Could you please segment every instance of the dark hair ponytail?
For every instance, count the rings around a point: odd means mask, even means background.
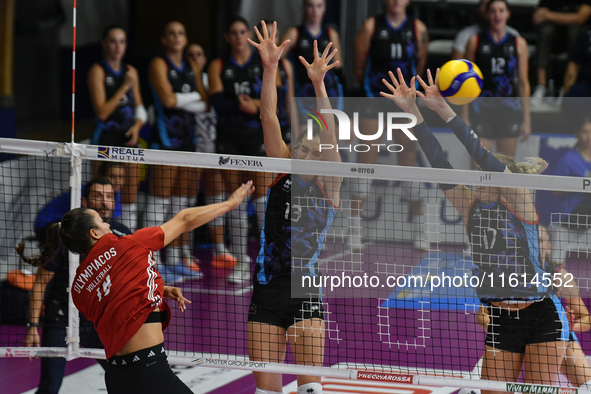
[[[25,244],[20,242],[15,250],[24,261],[36,267],[42,266],[55,256],[59,249],[59,237],[58,233],[59,229],[59,223],[54,223],[47,228],[46,233],[46,242],[41,249],[39,253],[31,258],[24,256]]]
[[[62,241],[69,250],[75,253],[82,254],[88,254],[93,245],[93,244],[89,235],[89,230],[97,228],[93,218],[89,213],[90,209],[81,207],[73,209],[64,215],[61,222],[60,235]]]

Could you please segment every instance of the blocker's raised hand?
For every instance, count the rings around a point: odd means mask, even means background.
[[[290,40],[285,41],[278,47],[275,43],[275,38],[277,30],[277,23],[273,22],[273,30],[270,36],[265,22],[263,20],[261,23],[263,31],[261,36],[261,33],[255,25],[255,32],[259,41],[259,44],[249,38],[247,39],[249,43],[259,50],[260,55],[263,66],[267,67],[278,64],[279,61],[285,48],[290,42]]]
[[[340,61],[335,61],[334,63],[330,63],[338,50],[334,49],[331,53],[330,49],[333,45],[332,41],[327,45],[321,57],[319,56],[317,40],[314,40],[314,60],[312,64],[310,64],[301,56],[298,57],[307,70],[308,76],[314,85],[322,83],[326,72],[338,65]]]
[[[400,68],[397,69],[398,79],[391,70],[389,74],[392,84],[391,84],[385,79],[381,80],[391,93],[380,92],[381,96],[391,99],[396,104],[404,111],[409,112],[415,106],[416,96],[417,94],[415,86],[415,77],[412,77],[410,83],[410,87],[406,84]]]
[[[418,75],[417,79],[419,83],[425,92],[425,95],[421,92],[417,92],[417,95],[422,98],[425,103],[427,107],[435,111],[439,111],[443,109],[448,106],[448,105],[445,99],[441,94],[438,83],[440,70],[441,69],[437,68],[436,73],[435,80],[433,80],[432,74],[430,70],[427,70],[428,84]]]

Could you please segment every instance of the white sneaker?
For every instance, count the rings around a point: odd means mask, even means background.
[[[531,106],[541,106],[544,98],[546,94],[546,86],[544,85],[538,84],[534,90],[533,94],[531,96],[530,102]]]
[[[245,256],[244,261],[237,264],[228,278],[228,282],[234,284],[241,284],[250,280],[251,278],[251,260],[249,256]]]

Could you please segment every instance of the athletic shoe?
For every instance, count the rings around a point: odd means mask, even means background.
[[[159,268],[159,271],[162,277],[165,284],[165,285],[176,284],[180,283],[184,281],[184,276],[177,273],[173,266],[171,267],[164,265]]]
[[[229,253],[225,253],[217,254],[214,253],[211,264],[213,268],[226,270],[233,269],[238,263],[237,259],[233,255]]]
[[[232,272],[228,278],[228,282],[234,284],[241,284],[250,280],[251,278],[251,260],[249,256],[245,256],[245,261],[238,263],[234,268]]]
[[[546,86],[541,84],[538,84],[535,89],[532,95],[531,96],[530,102],[531,106],[535,106],[538,107],[542,105],[543,99],[545,97],[546,93]]]

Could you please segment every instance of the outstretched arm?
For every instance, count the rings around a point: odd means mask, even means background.
[[[444,121],[446,121],[456,136],[463,144],[471,156],[484,171],[497,172],[511,172],[506,165],[499,160],[485,148],[481,144],[478,137],[470,127],[458,116],[454,112],[441,95],[438,86],[439,69],[438,68],[435,81],[433,81],[430,71],[428,72],[429,86],[418,76],[419,82],[425,91],[425,95],[419,92],[418,95],[423,98],[427,106],[437,112]],[[537,212],[533,203],[529,189],[500,188],[501,198],[525,220],[535,222],[538,217]],[[473,197],[468,200],[468,205],[473,199],[475,194],[470,191]],[[455,201],[453,204],[457,207]]]
[[[441,95],[438,86],[439,69],[437,69],[435,81],[434,82],[430,70],[428,70],[428,75],[429,85],[420,77],[416,77],[428,96],[418,91],[419,97],[423,98],[426,105],[431,109],[437,112],[453,131],[456,136],[465,147],[470,155],[483,170],[495,172],[503,172],[508,171],[507,167],[497,159],[485,148],[481,144],[477,136],[474,132],[453,110]]]
[[[381,92],[381,96],[389,98],[397,104],[400,108],[406,112],[414,115],[417,119],[417,125],[413,128],[413,132],[431,165],[434,168],[444,168],[451,169],[453,168],[446,158],[439,142],[425,122],[416,104],[416,93],[415,77],[412,78],[409,85],[407,85],[400,69],[397,69],[398,80],[391,71],[389,73],[392,83],[391,85],[386,79],[382,81],[391,92],[391,94]],[[475,196],[473,192],[464,185],[440,184],[440,187],[448,199],[459,212],[465,223],[467,222],[470,203],[474,200]],[[426,92],[428,96],[432,96],[435,92],[430,92],[428,88]],[[432,78],[430,73],[427,74],[432,85]],[[432,100],[438,99],[435,96]]]
[[[253,181],[248,181],[237,189],[230,197],[227,201],[220,203],[186,209],[182,210],[174,217],[169,221],[161,225],[164,235],[164,247],[182,234],[193,230],[209,222],[219,216],[238,207],[246,197],[254,192]]]
[[[321,56],[319,54],[317,41],[314,41],[314,61],[310,65],[301,55],[299,59],[306,69],[309,77],[314,87],[317,101],[317,107],[318,111],[325,109],[332,109],[331,103],[326,90],[324,79],[326,72],[338,65],[338,61],[330,63],[333,58],[337,53],[337,49],[331,51],[333,43],[329,43]],[[326,128],[322,128],[320,134],[321,143],[336,146],[338,141],[337,140],[335,131],[336,127],[333,115],[325,114]],[[340,154],[334,149],[330,149],[323,152],[323,159],[327,161],[332,161],[341,162]]]
[[[261,23],[263,29],[262,36],[257,27],[255,29],[259,44],[250,39],[247,40],[259,51],[262,63],[264,68],[260,104],[261,102],[260,115],[264,136],[264,141],[266,153],[268,157],[289,158],[291,153],[282,138],[280,124],[277,115],[277,77],[278,63],[284,50],[290,41],[286,40],[279,48],[275,43],[275,37],[277,30],[277,25],[274,21],[272,34],[270,36],[266,24],[263,20]]]
[[[314,40],[314,60],[311,65],[300,55],[299,59],[306,69],[309,77],[314,87],[317,101],[317,110],[328,109],[332,109],[331,103],[326,90],[324,79],[326,72],[338,65],[340,61],[331,62],[337,51],[336,49],[331,52],[332,42],[328,44],[321,56],[319,56],[317,40]],[[326,127],[321,128],[320,135],[320,141],[321,145],[331,145],[334,147],[338,145],[334,115],[330,114],[325,114]],[[340,189],[343,177],[322,177],[321,181],[325,190],[333,205],[340,205]],[[328,161],[341,162],[341,158],[336,148],[333,148],[321,152],[324,161]]]

